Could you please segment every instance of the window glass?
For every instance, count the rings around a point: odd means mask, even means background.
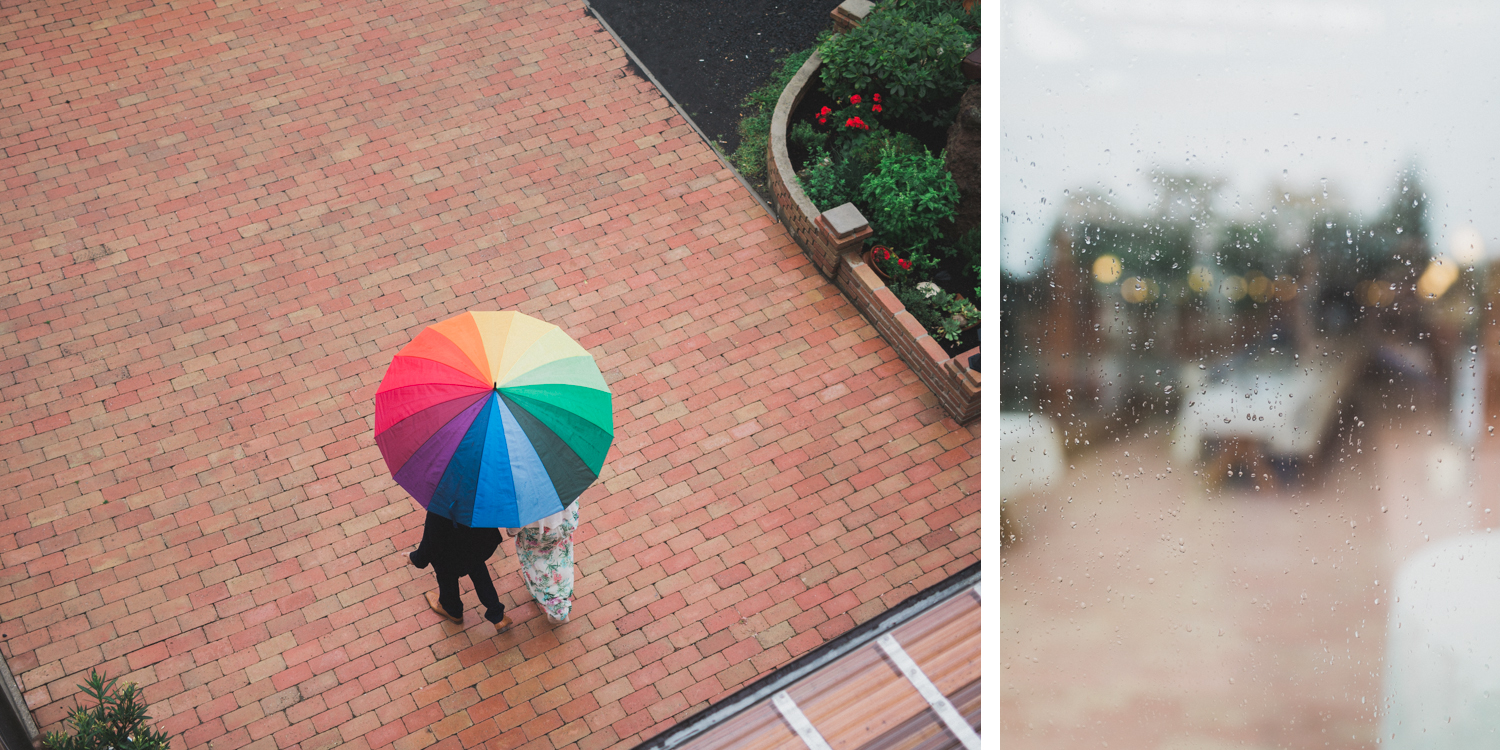
[[[1016,0],[1001,7],[1001,327],[1002,665],[1000,738],[1006,747],[1474,747],[1494,744],[1500,722],[1500,541],[1494,534],[1500,475],[1500,363],[1493,260],[1500,247],[1500,180],[1495,175],[1500,6],[1481,2]]]

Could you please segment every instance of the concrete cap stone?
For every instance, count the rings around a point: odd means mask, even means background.
[[[837,7],[855,18],[864,19],[873,9],[873,4],[868,0],[845,0]]]
[[[861,230],[868,225],[868,221],[852,203],[846,203],[822,213],[822,216],[836,236],[845,236]]]

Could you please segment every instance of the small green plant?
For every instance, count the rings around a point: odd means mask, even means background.
[[[737,128],[742,139],[729,160],[744,175],[753,179],[765,178],[766,172],[766,154],[770,131],[771,118],[780,95],[797,72],[810,56],[815,47],[790,54],[782,60],[781,66],[775,70],[765,84],[749,93],[742,104],[742,116]]]
[[[117,689],[117,678],[109,679],[92,670],[85,683],[78,686],[83,693],[98,704],[91,708],[77,706],[67,720],[73,730],[72,737],[55,731],[44,736],[43,744],[44,750],[168,750],[170,737],[165,733],[147,726],[151,717],[146,713],[147,705],[136,685],[130,682]]]
[[[932,337],[951,343],[957,343],[966,329],[980,322],[980,312],[972,303],[958,295],[950,294],[931,282],[921,282],[913,285],[899,284],[892,288],[893,293],[906,309]]]
[[[889,116],[922,120],[935,124],[945,124],[953,119],[952,107],[935,108],[933,103],[960,95],[968,83],[961,72],[961,62],[972,48],[974,36],[952,15],[937,15],[927,22],[911,20],[900,13],[882,12],[877,10],[859,26],[846,33],[831,37],[821,43],[819,49],[823,62],[820,72],[824,90],[834,101],[843,101],[860,92],[883,91],[889,99],[887,109]]]
[[[829,134],[818,131],[810,122],[797,122],[789,127],[787,137],[789,143],[797,144],[810,153],[826,148]]]
[[[798,176],[798,181],[807,197],[819,211],[825,211],[851,201],[851,196],[846,187],[840,164],[836,164],[831,156],[819,149],[814,151],[808,167]]]
[[[942,236],[942,224],[953,220],[960,197],[952,176],[946,169],[941,155],[935,156],[925,150],[918,154],[884,151],[876,170],[865,177],[860,185],[860,196],[878,243],[895,247],[910,253],[923,253]]]

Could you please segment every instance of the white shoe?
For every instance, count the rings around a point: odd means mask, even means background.
[[[568,620],[567,615],[560,619],[553,616],[549,613],[547,613],[547,618],[549,622],[555,625],[562,624],[566,623]]]

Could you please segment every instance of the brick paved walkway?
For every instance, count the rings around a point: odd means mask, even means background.
[[[928,391],[754,201],[577,2],[336,2],[12,3],[0,11],[0,275],[0,461],[0,647],[44,728],[57,728],[91,668],[141,683],[161,724],[189,748],[623,747],[635,743],[978,559],[978,431],[946,420]],[[615,392],[616,441],[600,483],[586,493],[574,621],[552,628],[523,591],[509,550],[491,565],[520,625],[499,638],[470,610],[466,629],[440,622],[421,598],[433,579],[402,564],[419,535],[421,512],[389,478],[372,440],[373,392],[392,354],[425,325],[466,309],[515,308],[557,323],[595,353]]]

